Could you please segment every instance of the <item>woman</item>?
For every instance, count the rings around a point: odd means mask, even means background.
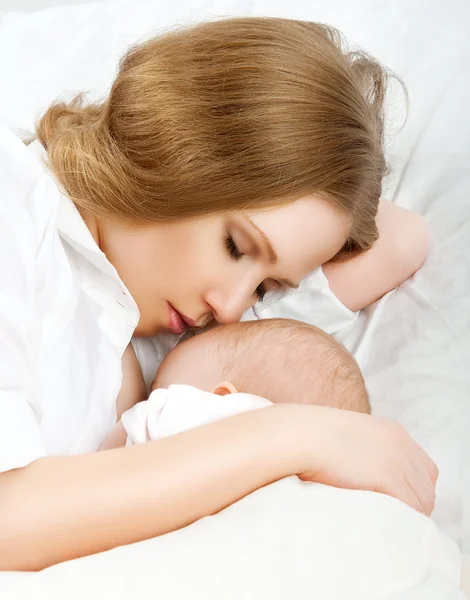
[[[433,507],[437,468],[397,423],[313,406],[281,405],[242,415],[146,445],[94,453],[122,410],[115,402],[121,383],[120,360],[133,335],[179,334],[189,327],[235,321],[267,291],[296,285],[321,264],[335,294],[351,311],[362,308],[410,276],[423,262],[427,238],[419,217],[379,201],[385,166],[382,144],[382,108],[386,75],[377,63],[363,54],[347,54],[336,31],[312,23],[270,19],[233,19],[176,31],[132,49],[124,58],[108,98],[96,105],[53,105],[39,122],[36,141],[27,147],[6,130],[0,137],[2,184],[0,324],[0,569],[32,570],[72,558],[168,532],[217,511],[263,485],[291,474],[332,485],[376,490],[391,494],[429,515]]]

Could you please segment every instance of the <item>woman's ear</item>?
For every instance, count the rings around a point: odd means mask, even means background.
[[[217,384],[211,391],[213,394],[221,396],[225,396],[225,395],[238,393],[237,389],[235,387],[232,383],[225,381],[224,382]]]

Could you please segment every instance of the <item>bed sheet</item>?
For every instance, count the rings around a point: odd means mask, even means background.
[[[345,0],[285,2],[281,0],[187,0],[169,5],[163,0],[120,1],[56,8],[30,14],[0,12],[0,74],[4,83],[0,97],[0,119],[15,130],[30,130],[35,119],[49,103],[64,92],[89,91],[94,98],[105,92],[115,72],[117,57],[134,41],[178,23],[227,15],[272,15],[324,21],[341,28],[350,40],[375,54],[401,76],[408,87],[410,111],[406,126],[399,132],[403,117],[403,97],[396,85],[389,101],[388,154],[394,171],[386,183],[386,197],[422,213],[430,223],[431,247],[428,261],[418,275],[363,313],[353,327],[338,334],[341,340],[355,353],[365,374],[375,414],[399,419],[435,459],[441,469],[434,519],[466,552],[470,552],[470,289],[470,121],[467,110],[470,103],[470,43],[467,32],[470,25],[470,5],[464,0],[395,1],[363,0],[352,3]]]

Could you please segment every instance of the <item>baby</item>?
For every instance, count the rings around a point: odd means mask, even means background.
[[[152,392],[147,401],[139,402],[123,413],[120,421],[104,442],[103,449],[156,439],[242,412],[282,402],[314,404],[367,413],[371,411],[365,383],[357,363],[348,351],[331,336],[311,325],[287,319],[271,319],[220,326],[186,340],[169,353],[160,366],[152,386]],[[127,395],[131,387],[123,384],[120,396]],[[137,401],[126,398],[122,406],[129,406]],[[129,367],[138,366],[134,355]]]

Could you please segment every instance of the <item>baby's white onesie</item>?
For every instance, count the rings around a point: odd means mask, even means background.
[[[157,389],[149,396],[148,400],[138,403],[122,415],[121,420],[128,436],[126,445],[138,444],[172,435],[218,420],[256,409],[270,406],[272,403],[265,399],[251,394],[239,393],[220,396],[185,385],[172,385],[167,389]]]

